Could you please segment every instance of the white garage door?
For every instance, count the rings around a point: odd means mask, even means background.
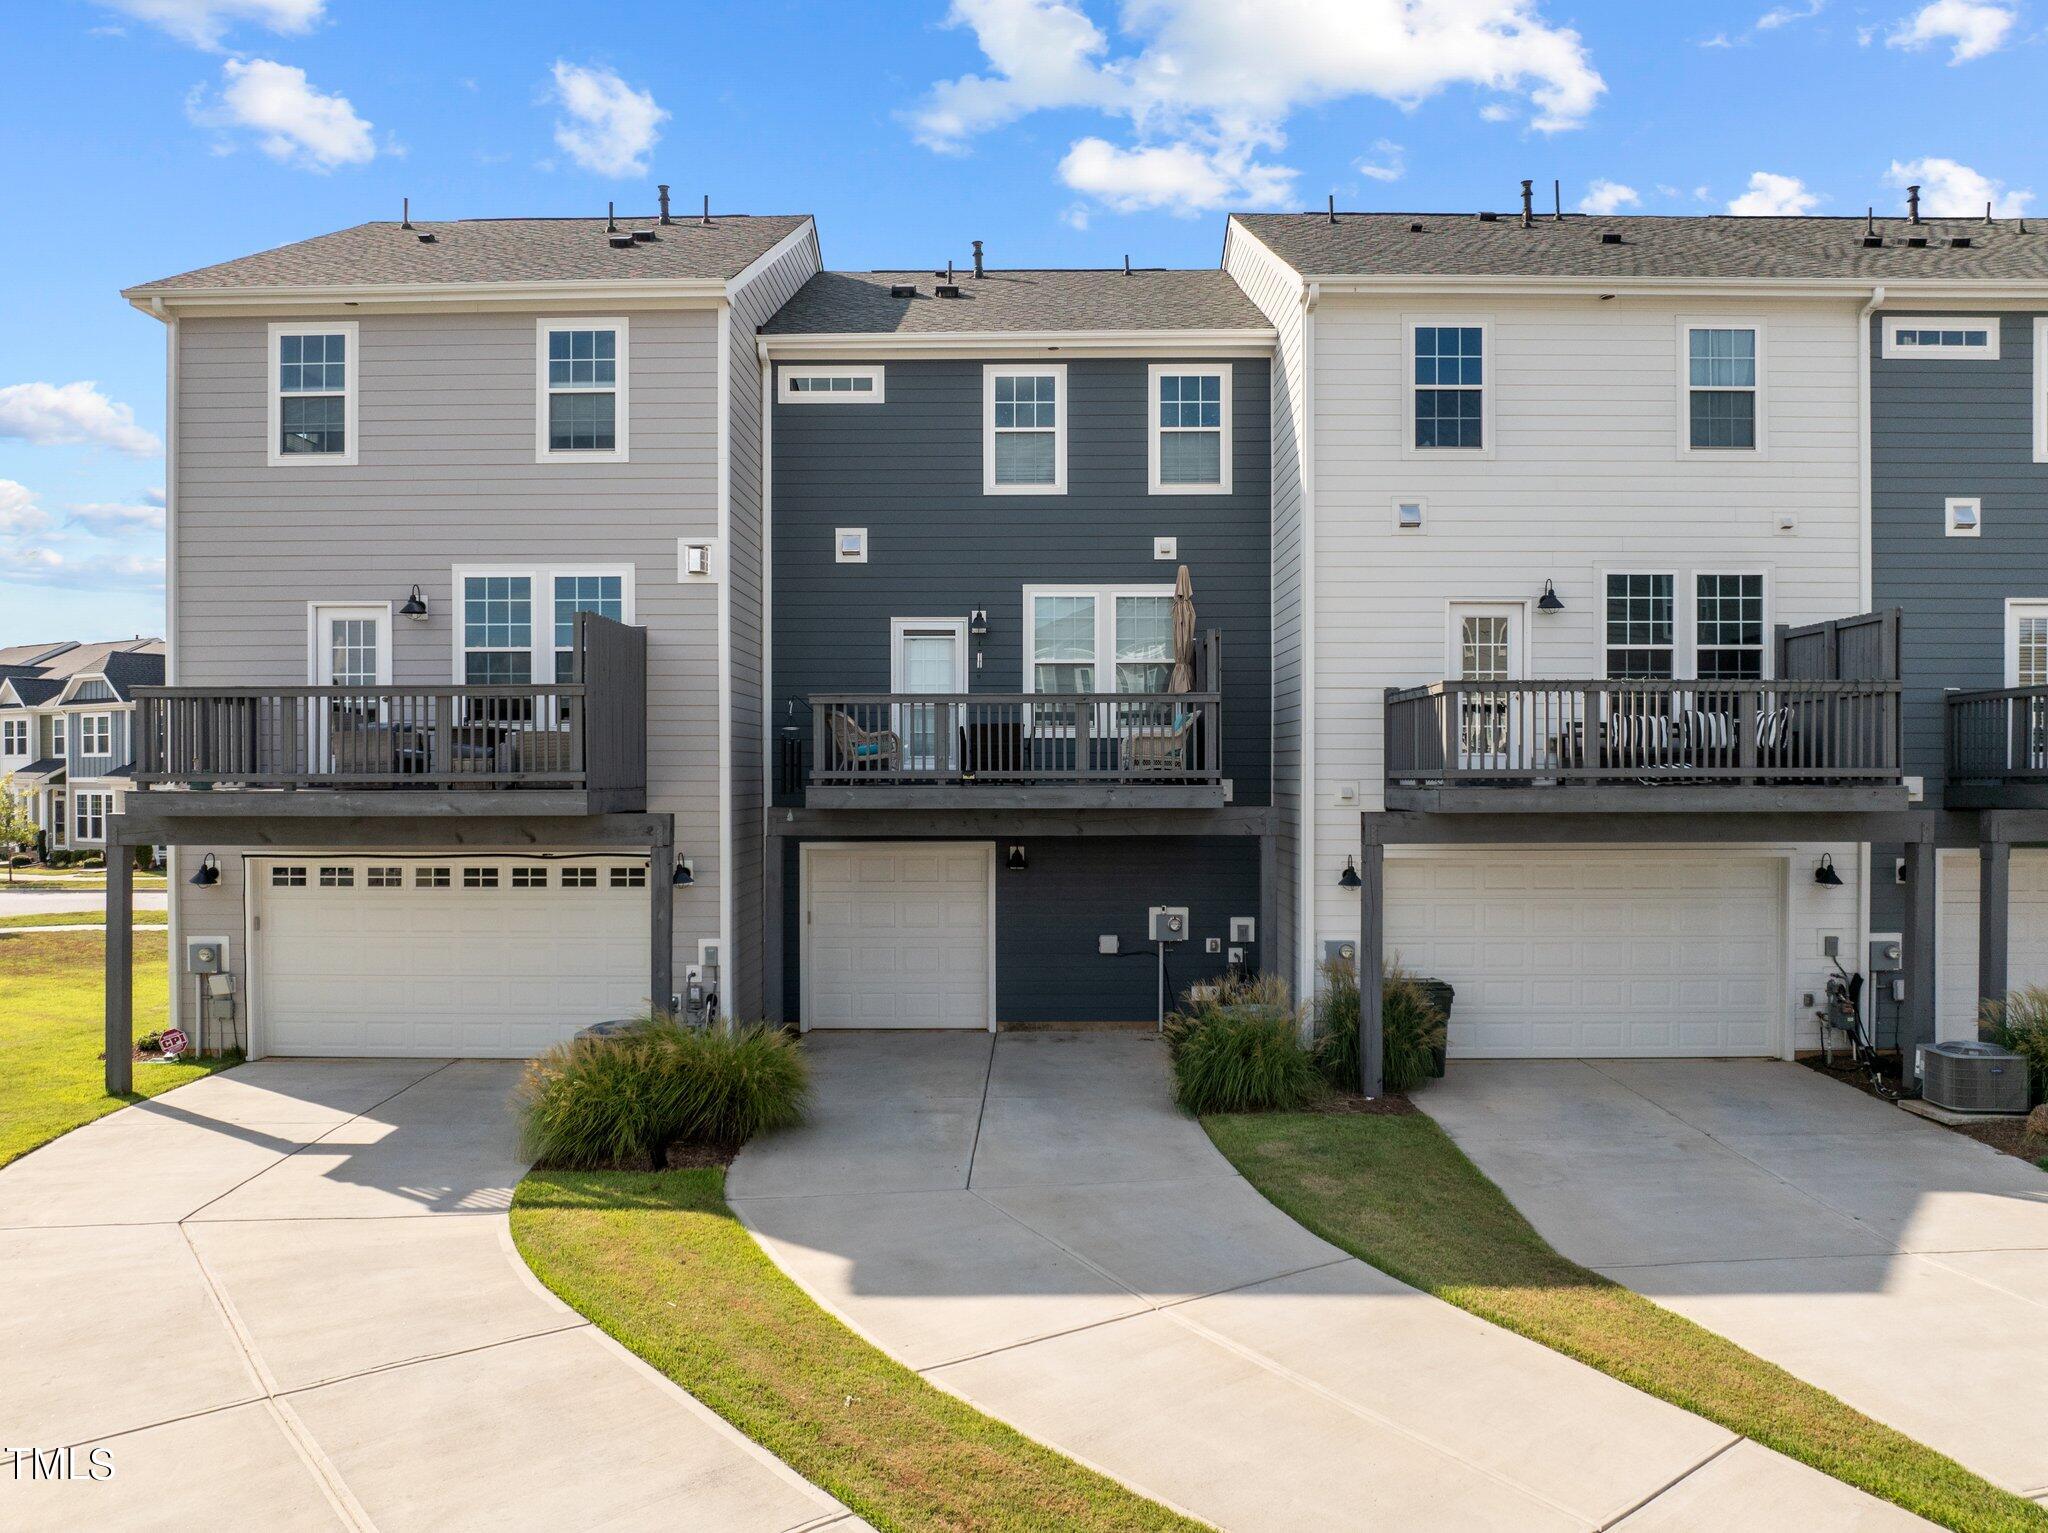
[[[914,843],[803,848],[805,917],[803,1021],[805,1028],[986,1028],[991,1025],[993,847],[981,844]]]
[[[1783,863],[1559,848],[1541,853],[1502,851],[1387,858],[1387,953],[1408,970],[1454,984],[1449,1050],[1457,1057],[1695,1056],[1766,1055],[1776,1052],[1781,987]]]
[[[1939,924],[1937,942],[1937,1039],[1977,1039],[1978,877],[1978,855],[1974,852],[1949,852],[1941,855]],[[2008,984],[2011,988],[2048,983],[2048,853],[2015,851],[2009,857]]]
[[[635,1015],[648,1007],[648,897],[645,860],[621,857],[529,858],[308,857],[253,862],[249,867],[254,914],[254,1043],[263,1053],[284,1055],[510,1057],[531,1056],[592,1022]]]

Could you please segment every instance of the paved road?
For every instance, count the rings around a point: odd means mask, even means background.
[[[506,1101],[519,1067],[501,1062],[258,1061],[90,1123],[0,1171],[0,1451],[22,1445],[108,1449],[116,1473],[108,1481],[28,1484],[0,1457],[0,1526],[19,1528],[506,1529],[859,1529],[864,1525],[542,1290],[513,1251],[505,1211],[523,1169]]]
[[[993,1416],[1228,1531],[1386,1528],[1886,1529],[1919,1525],[1898,1510],[1408,1287],[1324,1244],[1264,1201],[1170,1102],[1162,1050],[1150,1036],[1115,1033],[811,1034],[818,1105],[806,1127],[756,1142],[734,1164],[728,1194],[766,1249],[802,1286],[884,1349]]]
[[[1792,1063],[1759,1061],[1613,1061],[1464,1063],[1424,1099],[1429,1110],[1559,1250],[1715,1330],[2018,1493],[2048,1500],[2048,1174]]]
[[[104,894],[97,892],[54,892],[10,891],[0,882],[0,916],[88,911],[101,912],[105,909]],[[135,909],[164,910],[167,906],[167,894],[163,891],[138,891],[133,896]]]

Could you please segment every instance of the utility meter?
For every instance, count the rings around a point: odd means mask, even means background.
[[[1149,940],[1155,943],[1178,943],[1188,939],[1189,931],[1188,911],[1186,907],[1151,907],[1149,913]]]
[[[186,971],[196,975],[210,975],[223,973],[226,963],[225,945],[218,939],[205,938],[188,940],[186,944]]]

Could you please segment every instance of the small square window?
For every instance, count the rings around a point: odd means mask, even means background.
[[[1949,498],[1945,501],[1946,533],[1952,537],[1976,537],[1981,534],[1982,516],[1981,499],[1976,497]]]
[[[628,867],[613,867],[610,871],[610,887],[615,888],[642,888],[646,887],[647,869],[638,865]]]
[[[544,866],[534,866],[520,865],[511,869],[511,887],[515,889],[545,889],[549,886],[548,869]]]
[[[868,533],[866,528],[835,528],[835,563],[868,563]]]
[[[561,869],[561,888],[593,889],[598,886],[597,868],[582,866],[572,866]]]
[[[278,866],[271,869],[271,887],[306,887],[308,879],[308,870],[302,866]]]
[[[499,885],[498,869],[494,867],[482,867],[470,866],[463,869],[462,887],[466,889],[496,889]]]
[[[415,870],[414,887],[425,889],[444,889],[451,887],[450,869],[446,867],[421,867]]]
[[[395,866],[375,866],[366,870],[366,886],[375,889],[394,889],[403,887],[403,869]]]
[[[319,886],[325,888],[353,888],[355,883],[354,868],[344,866],[322,866],[319,871]]]

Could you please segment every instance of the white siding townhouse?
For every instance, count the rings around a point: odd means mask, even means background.
[[[0,778],[27,799],[45,851],[97,851],[104,845],[108,820],[120,812],[133,779],[135,687],[162,683],[165,661],[163,641],[151,637],[116,641],[24,645],[0,651]]]

